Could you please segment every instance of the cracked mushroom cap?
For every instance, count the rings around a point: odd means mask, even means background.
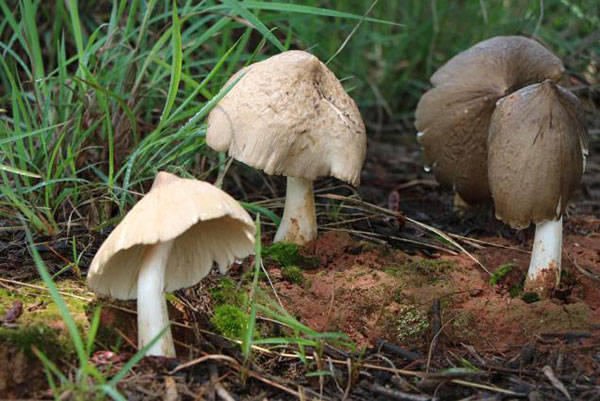
[[[584,169],[585,159],[587,152],[587,130],[578,99],[565,89],[548,80],[542,83],[527,86],[500,100],[492,116],[489,135],[488,175],[497,218],[516,228],[524,228],[533,223],[557,219],[562,215],[574,190],[579,186]]]
[[[517,36],[500,36],[483,41],[455,56],[433,74],[431,81],[434,87],[423,95],[417,107],[415,125],[419,132],[418,137],[424,151],[425,163],[433,168],[436,178],[442,185],[454,188],[466,202],[473,204],[486,203],[489,199],[486,160],[489,122],[498,99],[526,85],[548,79],[558,81],[564,72],[564,68],[560,60],[540,44],[528,38]]]
[[[226,86],[240,79],[209,114],[206,138],[209,146],[218,151],[227,152],[235,159],[270,174],[283,175],[313,180],[319,177],[330,175],[358,186],[366,151],[366,137],[364,124],[355,102],[349,97],[336,77],[324,64],[311,54],[301,51],[288,51],[243,68],[227,82]]]
[[[245,257],[253,251],[255,227],[251,218],[238,202],[223,191],[205,182],[191,179],[182,179],[165,172],[159,172],[150,191],[134,206],[104,242],[93,259],[87,276],[88,284],[95,292],[119,299],[136,299],[138,273],[146,247],[174,239],[166,267],[165,291],[169,292],[195,284],[208,274],[215,261],[223,273],[236,258]]]

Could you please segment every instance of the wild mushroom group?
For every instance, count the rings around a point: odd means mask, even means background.
[[[287,175],[287,193],[282,221],[274,240],[304,244],[317,236],[317,226],[312,181],[319,177],[331,175],[357,186],[366,151],[365,128],[357,107],[330,70],[313,55],[300,51],[288,51],[245,68],[232,77],[230,82],[239,81],[211,112],[208,119],[207,144],[215,150],[226,151],[234,158],[269,174]],[[137,299],[138,319],[138,344],[140,348],[156,341],[148,351],[148,355],[176,356],[170,329],[159,338],[159,334],[169,326],[165,293],[195,284],[208,274],[215,261],[223,273],[236,258],[242,258],[252,253],[255,227],[246,211],[226,193],[205,182],[179,178],[169,173],[159,172],[151,189],[129,212],[101,246],[91,264],[87,278],[89,286],[98,293],[120,299]]]
[[[453,57],[431,77],[434,88],[424,94],[416,109],[416,125],[427,163],[431,166],[439,182],[452,188],[469,205],[493,201],[497,218],[516,228],[537,225],[526,286],[543,294],[556,285],[560,274],[562,216],[583,172],[587,150],[586,128],[577,98],[557,84],[564,71],[561,61],[537,42],[523,37],[511,36],[488,39]],[[304,244],[318,236],[313,189],[314,179],[330,175],[358,186],[366,151],[365,127],[357,107],[332,72],[314,56],[302,51],[289,51],[245,67],[230,79],[231,89],[209,114],[206,138],[209,146],[265,173],[287,176],[287,191],[282,221],[273,240]],[[138,299],[138,343],[140,348],[156,341],[149,351],[150,355],[175,356],[170,329],[157,338],[169,325],[165,293],[197,283],[209,272],[215,261],[223,271],[237,258],[242,258],[252,253],[255,228],[247,212],[230,196],[210,184],[161,172],[157,176],[151,189],[130,211],[104,242],[93,259],[87,278],[90,287],[99,293],[119,299]]]
[[[557,285],[560,275],[562,230],[561,218],[572,194],[579,184],[583,172],[587,146],[586,126],[576,97],[557,84],[564,72],[562,62],[540,44],[530,39],[517,36],[490,38],[457,55],[437,70],[430,80],[435,87],[423,95],[416,110],[416,126],[419,131],[418,138],[423,147],[426,163],[431,165],[438,181],[443,185],[452,187],[460,198],[472,205],[493,201],[497,217],[514,228],[526,228],[532,223],[536,225],[531,261],[525,284],[526,289],[546,294]]]

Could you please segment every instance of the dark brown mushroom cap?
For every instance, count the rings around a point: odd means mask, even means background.
[[[486,159],[487,137],[490,119],[497,100],[516,89],[531,83],[540,82],[546,79],[558,80],[564,71],[561,61],[540,44],[528,38],[517,36],[500,36],[483,41],[452,58],[432,76],[431,81],[435,87],[424,94],[417,107],[415,125],[419,131],[426,164],[431,165],[437,179],[442,185],[454,188],[467,203],[474,204],[483,203],[489,200]]]
[[[488,176],[497,218],[516,228],[525,228],[531,224],[559,218],[564,211],[573,192],[579,185],[583,172],[588,143],[586,126],[578,99],[566,90],[548,79],[542,83],[528,86],[500,100],[491,119],[488,144]]]

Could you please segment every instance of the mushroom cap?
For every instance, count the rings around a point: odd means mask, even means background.
[[[572,194],[579,184],[583,173],[588,141],[585,120],[581,111],[578,99],[568,91],[548,80],[542,83],[527,86],[500,100],[492,116],[489,133],[488,150],[488,175],[497,218],[517,229],[528,227],[532,222],[536,224],[546,220],[558,219],[566,208]]]
[[[455,56],[433,74],[431,81],[434,87],[423,95],[417,106],[415,123],[424,152],[425,163],[432,166],[437,180],[444,186],[453,187],[465,201],[471,204],[486,203],[490,197],[487,177],[486,154],[489,123],[497,100],[520,87],[547,79],[558,81],[565,70],[561,61],[541,45],[533,40],[518,36],[499,36],[481,42]]]
[[[240,79],[209,114],[206,138],[208,146],[218,151],[226,152],[235,159],[267,173],[308,179],[313,180],[319,177],[331,175],[357,186],[366,152],[366,140],[365,127],[356,104],[349,96],[333,73],[313,55],[302,51],[288,51],[243,68],[228,81],[227,86]]]
[[[235,258],[245,257],[253,251],[255,227],[251,218],[238,202],[226,193],[208,183],[191,179],[182,179],[165,172],[159,172],[150,191],[135,205],[105,240],[92,261],[87,277],[88,285],[96,292],[119,299],[136,299],[138,273],[144,253],[149,246],[174,239],[167,263],[165,282],[165,291],[169,292],[196,284],[211,271],[214,260],[223,273]]]

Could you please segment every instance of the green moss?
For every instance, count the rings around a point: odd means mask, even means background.
[[[398,341],[403,342],[407,342],[419,336],[424,335],[426,331],[431,327],[426,313],[417,308],[406,305],[405,304],[396,316],[396,328]]]
[[[278,242],[273,244],[270,246],[263,249],[263,256],[268,257],[280,264],[280,265],[285,266],[297,265],[300,257],[299,252],[299,246],[296,244],[282,242]]]
[[[212,323],[218,332],[224,336],[233,339],[241,339],[245,331],[247,318],[241,309],[233,305],[227,304],[217,306],[214,310],[214,315],[211,320]]]
[[[535,292],[525,292],[522,296],[522,300],[527,303],[532,303],[536,302],[540,300],[540,295]]]
[[[516,268],[516,264],[512,262],[511,262],[500,265],[498,268],[492,275],[488,283],[492,286],[496,285],[496,284],[504,278],[515,266]]]
[[[448,272],[449,272],[454,268],[455,264],[449,261],[443,260],[420,258],[416,258],[406,263],[389,267],[383,270],[388,274],[404,281],[409,280],[412,286],[416,286],[433,285],[445,279]]]
[[[8,291],[0,288],[0,315],[5,314],[12,306],[15,300],[20,300],[23,304],[23,312],[13,325],[0,327],[0,343],[16,346],[27,353],[31,353],[31,347],[35,346],[52,358],[69,357],[75,353],[75,349],[57,306],[51,300],[47,293],[23,287],[17,292]],[[62,296],[79,330],[83,333],[89,329],[89,323],[86,316],[87,301],[67,296]],[[66,280],[57,283],[59,291],[69,292],[74,287],[79,288],[81,284]],[[41,282],[32,284],[44,286]]]
[[[473,327],[475,324],[476,318],[473,312],[459,309],[452,312],[450,318],[449,330],[453,339],[458,342],[472,341],[474,336]]]
[[[219,282],[217,286],[209,290],[211,297],[217,305],[228,304],[240,306],[244,304],[246,295],[244,291],[239,288],[231,279],[227,277],[223,277]]]
[[[524,289],[523,283],[519,283],[521,284],[516,284],[510,287],[509,289],[509,293],[512,298],[516,298],[517,297],[523,292],[523,287]]]
[[[280,242],[270,245],[262,250],[263,257],[269,258],[284,267],[297,266],[316,267],[318,264],[318,260],[313,258],[307,258],[299,254],[299,246],[296,244]]]
[[[287,281],[299,285],[303,285],[303,275],[302,271],[299,267],[295,266],[286,266],[281,269],[282,278]]]

